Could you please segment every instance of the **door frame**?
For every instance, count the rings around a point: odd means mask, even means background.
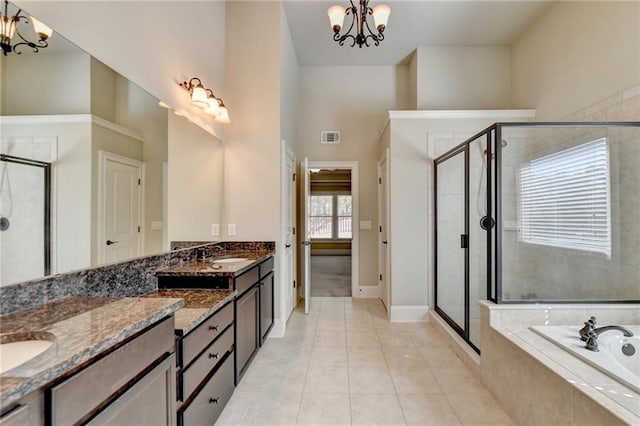
[[[297,179],[295,179],[297,167],[297,161],[295,153],[285,139],[281,140],[281,188],[282,194],[281,201],[281,235],[282,255],[279,260],[281,273],[279,278],[280,286],[280,314],[276,321],[272,335],[284,335],[287,320],[297,305],[298,301],[298,285],[294,289],[291,282],[287,282],[287,266],[286,249],[285,245],[287,232],[286,227],[286,208],[292,208],[292,214],[293,237],[291,242],[292,258],[292,273],[291,280],[297,281],[297,237],[296,233],[297,221],[297,210],[296,206],[297,198]],[[293,181],[291,199],[292,206],[287,206],[287,198],[285,194],[288,182]],[[287,313],[287,291],[292,291],[292,310]],[[293,176],[288,174],[286,165],[289,161],[292,158],[292,164]]]
[[[105,264],[105,254],[104,245],[100,243],[104,240],[105,216],[104,212],[105,208],[106,184],[106,161],[110,161],[119,162],[134,167],[138,168],[139,172],[138,176],[140,180],[138,195],[139,210],[138,215],[138,222],[140,225],[140,231],[138,235],[139,257],[144,253],[145,229],[143,219],[145,216],[145,163],[140,161],[105,151],[100,150],[98,153],[98,180],[97,203],[97,225],[95,246],[97,247],[96,254],[97,264]]]
[[[366,295],[361,295],[359,279],[359,203],[358,170],[358,161],[315,161],[309,160],[308,164],[309,168],[308,173],[313,169],[327,169],[343,169],[351,171],[351,185],[352,207],[352,230],[351,253],[351,292],[353,298],[366,297]],[[305,208],[304,214],[306,219],[308,213]],[[305,286],[308,284],[305,281]],[[310,174],[307,178],[309,180]]]
[[[378,222],[379,226],[383,226],[386,231],[387,242],[384,259],[383,258],[383,252],[382,233],[379,227],[378,238],[378,270],[379,276],[383,276],[383,279],[386,284],[386,299],[388,306],[384,305],[387,311],[387,318],[390,319],[391,305],[391,301],[390,264],[391,266],[390,257],[391,238],[390,225],[390,205],[388,197],[389,193],[389,183],[390,179],[389,174],[390,170],[389,159],[389,148],[386,148],[377,161],[378,185]],[[384,162],[385,176],[384,187],[382,184],[382,165]],[[384,212],[385,223],[380,223]],[[386,191],[386,197],[383,196],[383,186]],[[384,261],[384,277],[382,271],[382,265]],[[382,290],[384,289],[380,288],[380,294],[383,295]],[[383,206],[383,199],[387,201]]]

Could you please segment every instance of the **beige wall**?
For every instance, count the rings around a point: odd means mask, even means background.
[[[378,152],[377,143],[385,122],[388,110],[405,107],[408,102],[406,91],[398,90],[398,86],[407,86],[408,66],[396,67],[301,67],[300,72],[300,118],[298,128],[298,155],[314,161],[358,161],[359,173],[359,220],[377,221],[377,162]],[[370,230],[361,230],[359,251],[360,271],[360,286],[377,286],[377,236],[374,227]],[[342,143],[335,145],[320,145],[320,130],[340,130]]]
[[[418,109],[418,54],[416,49],[411,55],[410,61],[408,66],[409,72],[408,84],[409,90],[409,97],[408,102],[407,109],[414,110]]]
[[[207,241],[218,238],[211,236],[211,224],[222,224],[222,201],[223,151],[222,142],[185,119],[169,113],[168,122],[168,205],[167,232],[169,241]]]
[[[15,3],[44,22],[65,37],[150,93],[179,110],[183,110],[190,115],[195,122],[219,134],[223,132],[222,127],[214,122],[212,117],[191,106],[187,93],[177,88],[176,82],[196,76],[202,78],[206,86],[212,88],[217,96],[227,100],[224,84],[225,50],[225,10],[227,1],[155,1],[152,8],[147,1],[100,2],[88,1],[42,1],[20,0]],[[179,25],[186,25],[186,29],[181,29]],[[234,111],[230,109],[233,118]]]
[[[90,58],[90,82],[91,104],[91,113],[104,119],[111,122],[116,122],[116,83],[118,76],[114,71],[93,57]]]
[[[90,113],[90,57],[86,54],[46,54],[42,53],[37,55],[23,54],[19,56],[13,55],[3,59],[6,63],[6,78],[10,83],[4,87],[4,115],[75,114]]]
[[[511,104],[511,87],[510,48],[506,46],[480,46],[468,47],[446,46],[438,47],[419,47],[416,54],[417,58],[417,109],[423,110],[434,109],[488,109],[509,108]]]
[[[635,1],[623,2],[557,2],[526,31],[522,34],[512,47],[512,101],[514,107],[536,108],[538,120],[557,120],[620,92],[640,84],[640,3]]]
[[[286,140],[296,154],[298,145],[296,135],[296,128],[298,116],[298,106],[299,68],[289,28],[284,11],[281,11],[281,56],[281,74],[280,78],[281,84],[280,122],[282,139]]]

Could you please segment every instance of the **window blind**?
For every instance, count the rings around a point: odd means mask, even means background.
[[[585,143],[535,159],[523,164],[519,171],[519,226],[520,240],[524,242],[596,252],[611,256],[609,160],[608,143],[607,138],[602,138]]]

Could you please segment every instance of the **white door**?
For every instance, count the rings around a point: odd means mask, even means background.
[[[295,205],[296,201],[295,192],[295,181],[296,177],[295,173],[296,163],[295,155],[289,146],[285,142],[284,146],[285,152],[285,173],[284,177],[285,181],[284,201],[285,237],[285,249],[284,253],[286,265],[285,268],[285,300],[285,318],[288,318],[297,304],[297,294],[294,281],[296,276],[295,271],[295,246],[294,242],[295,238]]]
[[[378,262],[379,268],[380,292],[382,300],[388,313],[390,309],[389,263],[388,238],[388,171],[387,150],[378,161],[378,214],[379,220],[378,237],[379,257]]]
[[[310,201],[310,182],[308,162],[308,158],[305,158],[301,165],[301,183],[303,190],[303,200],[304,215],[302,239],[302,264],[304,283],[305,315],[309,312],[309,307],[311,292],[310,255],[311,243],[309,234],[310,230],[309,223]]]
[[[136,161],[104,153],[101,163],[103,172],[102,192],[103,196],[101,208],[102,225],[99,234],[99,263],[110,263],[133,258],[141,255],[141,205],[142,201],[141,193],[142,165]]]

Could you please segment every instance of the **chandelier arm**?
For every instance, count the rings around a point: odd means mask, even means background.
[[[48,41],[41,39],[35,42],[31,41],[22,35],[19,29],[19,25],[21,22],[25,24],[29,24],[29,20],[26,16],[20,15],[21,10],[18,10],[17,14],[12,18],[15,26],[15,33],[22,41],[13,45],[12,48],[13,52],[17,54],[23,53],[20,51],[22,46],[27,46],[31,48],[34,53],[38,53],[40,49],[48,47]]]

